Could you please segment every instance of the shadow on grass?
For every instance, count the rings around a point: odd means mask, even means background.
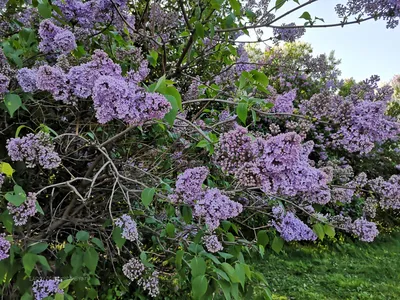
[[[307,246],[296,248],[287,247],[285,253],[277,254],[272,254],[253,263],[258,270],[263,272],[269,282],[274,295],[274,299],[305,299],[309,300],[316,299],[320,300],[327,299],[400,299],[400,232],[382,237],[371,244],[359,242],[333,245],[322,251],[317,251],[315,247]]]

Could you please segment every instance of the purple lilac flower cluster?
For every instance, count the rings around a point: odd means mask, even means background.
[[[136,258],[132,258],[125,264],[124,264],[122,269],[123,273],[129,280],[133,281],[138,279],[144,273],[145,269],[145,268],[144,264],[137,259]]]
[[[36,204],[36,194],[34,193],[29,192],[27,196],[27,199],[19,206],[17,206],[9,202],[7,206],[7,208],[12,216],[14,221],[15,225],[20,226],[27,224],[28,218],[33,216],[37,213]]]
[[[208,252],[215,253],[223,250],[223,247],[221,243],[216,235],[211,235],[203,237],[203,240]]]
[[[39,44],[39,49],[44,53],[68,53],[73,50],[77,47],[74,34],[70,31],[62,28],[52,23],[51,19],[44,19],[40,24],[39,29],[39,33],[41,40]]]
[[[55,100],[59,100],[68,103],[73,103],[78,98],[87,98],[92,96],[97,119],[101,123],[105,123],[115,119],[119,119],[124,121],[129,124],[140,125],[149,120],[163,118],[166,113],[171,109],[171,105],[164,96],[157,93],[153,93],[147,92],[137,84],[147,76],[149,72],[148,66],[146,61],[142,61],[139,65],[138,71],[132,71],[128,73],[126,78],[122,77],[122,71],[120,66],[112,61],[105,52],[96,49],[91,61],[71,68],[66,74],[60,67],[44,66],[40,66],[38,70],[32,70],[25,68],[20,71],[18,75],[18,81],[25,92],[32,92],[37,89],[50,92],[53,96]]]
[[[295,99],[297,94],[296,90],[292,90],[288,92],[281,95],[276,95],[274,98],[270,99],[266,99],[270,102],[274,104],[274,107],[272,107],[271,112],[292,114],[294,109],[294,105],[293,103]]]
[[[346,5],[341,4],[337,4],[335,9],[339,17],[347,19],[350,16],[355,16],[358,18],[366,18],[371,17],[381,19],[387,21],[387,28],[395,28],[399,24],[400,12],[400,4],[398,0],[348,0]]]
[[[0,236],[0,261],[5,259],[9,257],[9,252],[11,247],[11,243],[7,240],[5,238],[5,233],[1,233]]]
[[[56,277],[53,279],[47,279],[49,280],[41,279],[33,281],[32,290],[35,296],[35,300],[40,300],[55,294],[57,293],[62,294],[65,292],[57,287],[62,281],[62,279]]]
[[[133,241],[138,240],[138,237],[137,224],[129,215],[125,214],[115,220],[115,224],[122,229],[122,237],[128,240]]]
[[[156,297],[159,293],[159,283],[158,272],[154,270],[151,274],[147,274],[144,264],[135,258],[131,258],[126,264],[124,264],[122,269],[125,276],[131,281],[136,281],[138,285],[144,290],[148,292],[151,297]]]
[[[284,212],[283,207],[277,206],[272,209],[276,221],[273,221],[273,225],[280,234],[282,238],[286,241],[316,240],[317,238],[316,234],[304,223],[299,219],[291,212]]]
[[[27,163],[27,167],[33,167],[38,164],[39,165],[46,169],[52,169],[56,168],[60,165],[61,161],[60,157],[54,150],[55,147],[51,140],[49,133],[40,132],[36,134],[31,133],[21,138],[12,138],[7,140],[7,146],[8,154],[12,161],[24,161]]]
[[[276,39],[281,40],[287,42],[293,42],[303,36],[305,32],[305,28],[301,27],[297,28],[295,27],[296,25],[295,23],[292,23],[288,24],[282,24],[281,27],[277,27],[273,28],[273,34]],[[284,28],[287,27],[289,28]]]
[[[225,220],[229,218],[235,217],[241,213],[243,209],[242,205],[229,199],[228,197],[222,194],[220,190],[216,188],[207,189],[202,189],[202,184],[209,173],[209,170],[205,167],[198,167],[196,168],[188,169],[182,174],[178,176],[176,187],[169,199],[174,203],[184,203],[194,207],[194,216],[204,218],[209,230],[212,231],[216,229],[219,225],[221,220]]]
[[[0,95],[5,93],[8,92],[8,88],[10,81],[10,79],[5,75],[1,73],[0,74]]]
[[[379,232],[375,223],[373,222],[368,221],[364,219],[358,219],[353,222],[353,223],[351,227],[351,232],[357,236],[358,236],[361,241],[368,242],[372,242],[379,233]]]
[[[328,180],[328,176],[322,171],[309,165],[308,157],[313,148],[313,142],[309,142],[302,144],[302,138],[297,134],[293,132],[286,133],[271,137],[267,139],[259,138],[253,141],[247,134],[247,130],[241,127],[223,134],[215,151],[214,159],[221,168],[236,177],[243,186],[261,186],[264,192],[270,194],[280,194],[288,196],[305,195],[309,202],[324,204],[330,201],[330,194],[327,186]]]
[[[393,175],[386,181],[381,177],[374,179],[369,181],[369,184],[372,189],[379,197],[379,206],[384,209],[400,209],[400,175]]]

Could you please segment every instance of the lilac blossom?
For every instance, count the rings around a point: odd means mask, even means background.
[[[273,28],[273,33],[275,38],[286,42],[293,42],[303,36],[305,32],[305,28],[301,27],[297,28],[295,23],[291,23],[289,24],[282,24],[281,27],[277,27]],[[286,27],[294,27],[296,28],[284,28]]]
[[[29,192],[27,196],[27,198],[21,205],[17,206],[9,202],[7,206],[7,208],[12,216],[14,221],[15,225],[20,226],[27,224],[28,218],[33,216],[37,213],[36,204],[36,194],[34,193]]]
[[[5,233],[1,233],[0,236],[0,261],[5,259],[9,257],[9,252],[11,247],[11,243],[7,240],[5,238]]]
[[[156,271],[154,271],[151,275],[151,276],[146,277],[148,278],[143,277],[138,280],[138,285],[142,287],[145,291],[147,291],[150,296],[153,297],[153,298],[158,296],[160,291],[159,290],[159,273]]]
[[[41,41],[39,44],[39,49],[44,53],[48,53],[52,52],[59,53],[67,53],[73,50],[77,47],[75,37],[71,31],[62,28],[56,25],[49,19],[45,19],[40,23],[39,28],[39,34]]]
[[[141,277],[145,270],[145,267],[142,262],[135,258],[131,258],[127,263],[123,265],[122,270],[125,276],[131,281],[137,280],[140,276]]]
[[[122,229],[122,237],[128,240],[133,241],[138,240],[138,237],[137,224],[129,215],[125,214],[115,220],[115,225]]]
[[[292,90],[288,92],[281,95],[279,95],[274,99],[271,101],[274,105],[271,110],[271,112],[280,113],[292,114],[294,109],[294,107],[293,103],[296,97],[296,90]]]
[[[10,79],[6,76],[5,75],[0,73],[0,94],[4,94],[4,93],[8,92],[8,86],[10,82]]]
[[[48,280],[42,279],[36,280],[34,281],[32,286],[32,290],[35,296],[35,300],[40,300],[55,294],[62,294],[65,292],[57,287],[62,281],[63,280],[57,277],[53,279],[46,279]]]
[[[215,188],[211,188],[204,193],[204,196],[199,199],[194,206],[194,216],[203,217],[208,227],[209,231],[213,231],[220,225],[220,221],[227,219],[238,216],[242,212],[243,208],[241,204],[237,202],[230,200],[227,196],[223,195],[219,189]]]
[[[281,207],[273,209],[273,213],[277,221],[272,221],[274,226],[284,240],[289,242],[290,241],[315,240],[318,239],[316,235],[308,226],[295,216],[292,212],[288,212],[284,213],[282,208]]]
[[[45,66],[40,66],[37,72],[36,83],[37,88],[40,90],[46,91],[52,94],[53,98],[58,101],[61,101],[68,104],[73,102],[73,99],[71,98],[71,94],[66,75],[60,67],[52,67],[47,65]]]
[[[61,161],[60,157],[58,155],[54,150],[55,146],[51,141],[50,135],[44,132],[40,132],[37,134],[30,133],[22,138],[14,138],[8,139],[6,147],[9,155],[12,161],[24,161],[27,163],[27,167],[33,167],[38,164],[46,169],[51,169],[56,168],[60,165]]]
[[[36,91],[37,89],[36,80],[37,82],[37,70],[26,68],[22,68],[18,70],[17,79],[19,84],[24,92],[29,92],[31,93]]]
[[[221,243],[216,235],[211,235],[203,237],[203,240],[207,249],[208,252],[215,253],[223,250],[223,247]]]
[[[366,242],[372,242],[379,233],[379,232],[375,223],[374,222],[370,222],[364,219],[358,219],[353,222],[352,227],[352,233],[359,237],[360,240]]]

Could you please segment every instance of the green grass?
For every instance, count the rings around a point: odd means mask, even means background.
[[[316,299],[320,300],[327,299],[400,299],[400,233],[382,237],[372,244],[360,243],[345,244],[332,246],[322,252],[310,247],[294,248],[287,249],[285,253],[273,254],[255,263],[257,270],[263,272],[270,284],[274,295],[274,299],[305,299],[309,300]]]

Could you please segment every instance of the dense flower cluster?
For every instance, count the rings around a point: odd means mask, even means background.
[[[36,204],[36,194],[31,192],[27,194],[27,198],[20,206],[16,206],[13,204],[9,202],[7,206],[7,208],[12,216],[14,221],[15,225],[20,226],[27,224],[28,218],[33,216],[37,213]]]
[[[353,222],[351,229],[352,233],[359,237],[361,241],[368,242],[372,242],[379,233],[379,232],[375,223],[373,222],[368,221],[364,219],[358,219]]]
[[[170,198],[173,203],[182,202],[194,207],[194,216],[200,217],[204,218],[209,230],[212,231],[216,229],[220,224],[220,220],[225,220],[237,216],[242,212],[243,208],[241,204],[231,200],[226,196],[222,194],[220,190],[216,188],[206,189],[202,189],[202,184],[209,173],[209,170],[205,167],[196,167],[198,168],[187,169],[183,174],[179,175],[176,184],[176,188]]]
[[[31,133],[21,138],[12,138],[7,140],[7,146],[8,154],[13,161],[24,161],[27,163],[27,167],[33,167],[38,164],[39,165],[46,169],[52,169],[56,168],[60,165],[61,161],[60,157],[54,149],[55,147],[51,140],[49,133],[40,132],[36,134]]]
[[[10,79],[6,76],[5,75],[0,73],[0,94],[4,94],[4,93],[8,92],[8,86],[10,82]]]
[[[303,36],[305,32],[305,28],[301,27],[296,28],[296,24],[295,23],[291,23],[289,24],[282,24],[281,27],[274,27],[273,30],[274,37],[279,40],[281,40],[287,42],[293,42]],[[287,27],[289,28],[284,28]]]
[[[31,92],[31,93],[37,90],[37,86],[36,82],[37,78],[37,70],[35,70],[27,68],[22,68],[18,70],[17,79],[19,84],[24,92]]]
[[[138,238],[137,224],[136,223],[129,215],[125,214],[115,220],[115,225],[121,228],[122,230],[122,237],[128,240],[133,241],[137,240]]]
[[[317,238],[316,234],[304,223],[299,219],[291,212],[284,212],[282,207],[277,206],[272,209],[276,221],[273,221],[273,225],[280,234],[281,237],[286,241],[316,240]]]
[[[366,17],[380,18],[387,21],[387,28],[392,28],[396,27],[399,23],[400,13],[400,4],[398,0],[348,0],[347,5],[339,4],[335,8],[339,17],[346,18],[350,16],[356,16],[359,18],[368,18]]]
[[[208,252],[215,253],[223,250],[223,247],[221,243],[216,235],[212,235],[203,237],[203,238],[206,248]]]
[[[278,135],[267,139],[258,138],[253,142],[247,134],[247,130],[243,128],[238,128],[222,135],[218,146],[215,152],[215,161],[224,170],[236,176],[240,183],[246,186],[261,186],[264,192],[270,194],[280,194],[290,196],[295,196],[302,193],[307,193],[308,201],[323,204],[327,203],[330,199],[330,194],[327,188],[328,178],[326,174],[320,170],[313,167],[309,164],[308,157],[313,148],[313,142],[308,142],[302,145],[302,138],[297,134],[293,132]]]
[[[123,273],[128,279],[132,281],[136,280],[140,277],[141,277],[145,270],[145,267],[142,262],[141,262],[135,258],[131,258],[126,264],[124,264],[122,269]]]
[[[51,19],[45,19],[40,23],[39,30],[39,34],[41,38],[41,42],[39,44],[39,49],[44,53],[48,53],[52,52],[57,53],[67,53],[75,49],[77,46],[75,39],[75,37],[71,31],[62,28],[52,23]]]
[[[58,101],[61,101],[67,103],[72,103],[73,101],[70,91],[68,83],[67,76],[64,72],[60,67],[52,67],[47,65],[45,66],[40,66],[36,74],[36,85],[39,90],[47,91],[52,94],[53,98]]]
[[[271,110],[271,112],[282,113],[292,114],[294,109],[294,105],[293,103],[296,97],[296,90],[292,90],[288,92],[281,95],[277,95],[274,99],[267,99],[274,104],[274,106]]]
[[[11,243],[7,240],[5,238],[5,233],[1,233],[0,236],[0,261],[5,259],[9,257],[9,252],[11,247]]]
[[[384,209],[390,209],[388,208],[396,209],[400,209],[400,175],[393,175],[386,181],[381,177],[372,180],[371,179],[369,183],[372,189],[379,197],[379,205]]]
[[[124,275],[131,281],[136,281],[136,283],[152,297],[156,297],[159,293],[159,285],[158,272],[154,271],[150,274],[146,274],[146,269],[143,263],[135,258],[131,258],[122,268]]]
[[[62,281],[63,280],[57,277],[56,277],[53,279],[41,279],[33,281],[32,290],[35,296],[35,300],[40,300],[55,294],[58,293],[58,294],[62,294],[65,292],[57,287]]]

